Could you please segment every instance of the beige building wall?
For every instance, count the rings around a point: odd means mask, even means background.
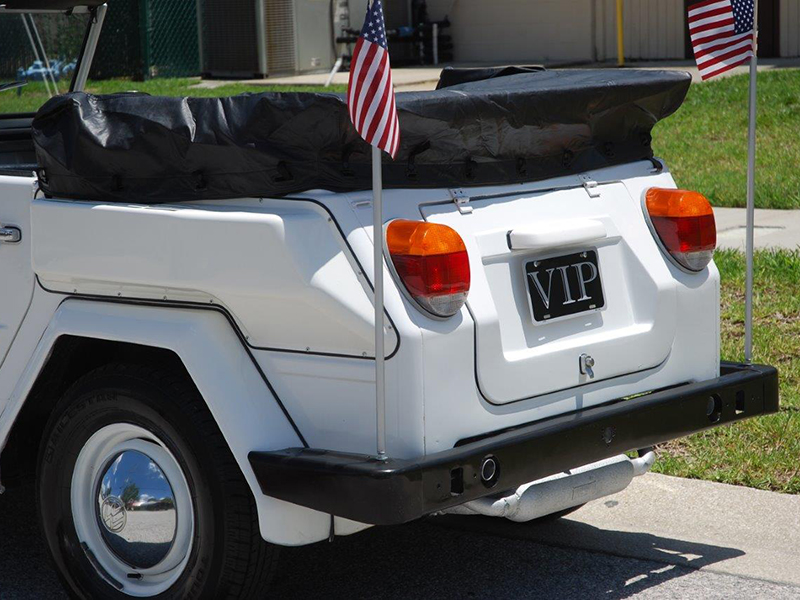
[[[616,23],[615,0],[427,0],[430,17],[437,20],[449,15],[456,60],[472,62],[574,62],[611,59],[616,57]],[[684,31],[685,21],[683,0],[624,0],[626,58],[634,59],[684,58]]]
[[[623,11],[625,58],[632,60],[685,59],[685,17],[683,0],[624,0]],[[598,59],[603,60],[616,58],[616,0],[596,0]]]
[[[432,19],[438,20],[448,15],[452,24],[450,32],[453,38],[455,57],[456,61],[481,62],[485,61],[498,62],[559,62],[592,60],[593,54],[593,0],[427,0],[428,12]]]
[[[783,57],[796,57],[800,56],[800,0],[781,0],[779,17],[780,21],[779,41],[780,45],[780,55]]]

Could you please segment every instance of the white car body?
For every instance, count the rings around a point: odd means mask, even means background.
[[[180,358],[205,399],[256,498],[262,538],[281,545],[301,545],[325,539],[331,534],[330,515],[263,495],[248,459],[248,453],[303,445],[347,453],[374,454],[376,434],[372,297],[372,194],[309,192],[290,199],[251,198],[151,206],[35,198],[34,178],[4,176],[0,178],[0,222],[22,232],[20,243],[0,245],[0,440],[7,439],[32,388],[62,336],[115,341],[170,350]],[[390,190],[385,193],[385,217],[446,223],[460,233],[468,249],[472,279],[467,305],[454,317],[445,321],[426,316],[401,290],[388,270],[385,277],[388,455],[410,460],[452,448],[458,441],[598,405],[611,400],[682,383],[712,379],[719,375],[719,275],[713,264],[698,274],[679,269],[661,252],[642,214],[642,196],[649,187],[675,187],[670,174],[648,161],[522,185],[473,189],[472,211],[463,215],[446,190]],[[543,324],[532,322],[522,264],[536,257],[579,251],[596,247],[606,298],[605,309]],[[568,239],[547,234],[566,219],[602,224]],[[576,366],[582,352],[595,357],[594,379],[580,373]],[[336,516],[335,534],[350,534],[367,526]],[[533,246],[511,251],[505,238],[517,230],[517,244]],[[590,191],[583,185],[586,177],[599,184]]]

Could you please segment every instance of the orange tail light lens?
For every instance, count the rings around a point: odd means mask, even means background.
[[[439,317],[449,317],[455,315],[465,303],[470,285],[470,270],[468,256],[463,240],[455,230],[444,225],[399,219],[390,222],[386,231],[386,245],[396,274],[412,299],[427,312]]]
[[[646,192],[645,201],[646,211],[653,230],[667,254],[680,266],[691,271],[700,271],[706,267],[712,259],[716,244],[716,226],[712,208],[708,200],[698,192],[674,189],[652,188]]]

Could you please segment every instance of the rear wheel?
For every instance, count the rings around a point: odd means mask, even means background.
[[[220,432],[193,384],[180,375],[155,368],[116,364],[95,371],[76,383],[58,404],[47,427],[39,457],[38,498],[41,523],[46,541],[66,588],[76,596],[92,598],[137,597],[178,598],[263,597],[276,560],[276,548],[261,540],[253,497]]]

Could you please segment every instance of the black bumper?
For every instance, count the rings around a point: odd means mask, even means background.
[[[629,451],[648,447],[702,430],[756,416],[777,412],[779,408],[777,370],[767,366],[723,363],[720,377],[712,380],[682,385],[635,398],[613,402],[527,425],[459,445],[452,449],[417,459],[391,459],[382,463],[369,456],[312,449],[295,448],[268,452],[250,452],[249,459],[264,494],[327,513],[370,524],[398,524],[499,491]],[[498,481],[490,488],[480,480],[480,467],[487,455],[494,457],[499,467]]]

